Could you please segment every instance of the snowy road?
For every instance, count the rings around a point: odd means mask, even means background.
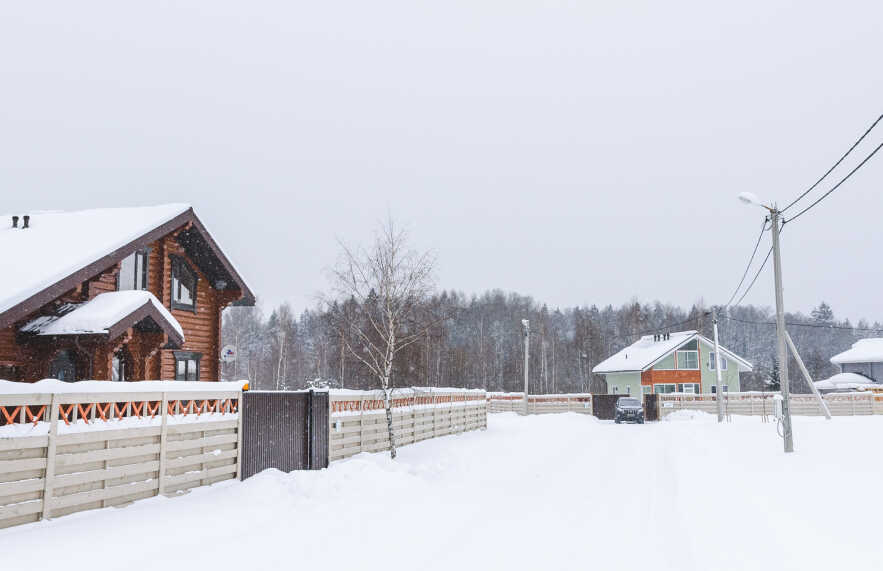
[[[796,455],[785,458],[773,426],[755,418],[739,417],[723,427],[708,419],[622,426],[572,414],[524,418],[492,414],[487,431],[442,438],[403,448],[395,464],[382,455],[365,455],[335,464],[327,471],[287,475],[268,471],[242,484],[226,483],[173,499],[155,498],[126,508],[87,512],[45,523],[0,531],[0,559],[8,569],[39,565],[74,571],[106,566],[128,570],[183,569],[263,570],[320,567],[347,569],[655,569],[660,570],[830,569],[883,569],[883,546],[878,537],[883,501],[878,486],[883,474],[879,438],[883,431],[883,417],[836,418],[830,422],[813,418],[795,419]],[[716,495],[716,483],[722,482],[725,492]]]

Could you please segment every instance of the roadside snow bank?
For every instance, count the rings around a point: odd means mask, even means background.
[[[717,416],[713,414],[704,411],[687,409],[681,409],[668,414],[663,417],[663,421],[670,422],[681,422],[698,421],[702,422],[713,421],[717,422]]]
[[[489,418],[489,430],[427,440],[401,449],[395,462],[384,453],[359,455],[320,471],[285,474],[270,469],[242,483],[226,482],[173,499],[155,498],[121,509],[98,510],[0,531],[0,551],[5,568],[22,569],[32,566],[38,554],[40,566],[76,571],[93,571],[97,551],[104,561],[124,561],[127,571],[190,569],[273,571],[295,567],[398,571],[440,571],[482,569],[582,570],[588,567],[615,571],[647,568],[659,571],[739,571],[759,569],[871,571],[883,568],[883,545],[872,533],[883,510],[883,495],[863,492],[859,501],[835,493],[845,485],[863,487],[883,474],[883,457],[876,451],[883,424],[882,417],[794,417],[796,453],[785,456],[774,426],[755,417],[737,417],[733,423],[708,422],[702,415],[688,421],[623,426],[572,413],[524,417],[504,412]],[[835,495],[819,495],[830,486]]]

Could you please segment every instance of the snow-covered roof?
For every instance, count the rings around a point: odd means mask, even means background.
[[[883,338],[869,338],[859,340],[849,349],[832,357],[830,361],[835,364],[858,363],[883,362]]]
[[[839,373],[827,379],[814,382],[815,387],[821,391],[845,391],[856,390],[871,387],[878,387],[881,385],[874,382],[869,378],[857,373]]]
[[[156,206],[96,209],[71,212],[21,212],[0,216],[0,250],[5,271],[0,282],[0,328],[32,313],[68,289],[113,265],[135,250],[186,224],[192,224],[192,230],[181,235],[189,240],[184,246],[209,251],[208,255],[199,257],[197,262],[206,273],[214,274],[214,278],[242,291],[241,304],[254,304],[254,296],[188,204],[167,204]],[[12,227],[12,215],[19,215],[18,227]],[[29,215],[29,228],[23,228],[23,215]]]
[[[66,335],[102,334],[113,335],[148,317],[169,334],[176,343],[182,343],[184,339],[183,327],[151,292],[139,290],[128,290],[100,294],[90,301],[80,304],[65,304],[57,314],[39,317],[27,323],[21,328],[22,332],[43,336]]]
[[[29,228],[22,229],[23,221],[19,219],[18,228],[12,228],[11,214],[0,217],[0,249],[3,253],[4,279],[0,280],[0,314],[22,301],[133,241],[187,211],[191,207],[186,204],[168,204],[159,206],[97,209],[72,212],[21,212],[30,215]]]
[[[636,342],[603,361],[593,368],[592,373],[638,372],[643,371],[652,366],[680,347],[697,338],[707,344],[713,345],[713,342],[693,330],[678,332],[673,332],[668,335],[646,335]],[[737,362],[741,371],[749,371],[753,368],[749,362],[720,346],[721,353]]]

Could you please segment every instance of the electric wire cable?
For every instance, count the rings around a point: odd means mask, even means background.
[[[724,307],[724,309],[728,308],[735,298],[744,283],[755,257],[764,233],[766,230],[767,219],[765,218],[762,224],[761,230],[747,265],[740,281],[730,298]]]
[[[771,246],[764,260],[751,281],[747,288],[739,299],[734,305],[730,306],[729,305],[726,307],[735,307],[739,306],[755,284],[760,275],[766,266],[773,251],[773,247]]]
[[[856,327],[843,326],[819,323],[804,323],[786,322],[786,326],[791,327],[807,327],[825,329],[849,331],[857,331],[877,333],[878,332],[883,332],[883,327],[876,328]],[[721,316],[721,318],[746,324],[774,326],[777,324],[773,321],[759,321],[742,319],[729,316]]]
[[[883,146],[883,142],[881,142],[872,152],[835,185],[811,204],[790,218],[787,222],[792,222],[815,206],[836,190],[875,155]]]
[[[671,329],[697,320],[699,316],[691,317],[679,322],[662,326],[657,328],[644,330],[634,333],[629,333],[617,335],[615,338],[620,338],[620,339],[629,337],[642,336],[647,334],[654,333],[667,329]]]
[[[881,114],[864,133],[847,151],[840,159],[811,186],[799,196],[780,211],[784,212],[790,208],[817,187],[830,173],[836,169],[876,126],[883,118],[883,114]]]

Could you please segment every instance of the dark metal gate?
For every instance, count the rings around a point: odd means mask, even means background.
[[[242,479],[247,478],[265,469],[274,468],[284,471],[319,469],[328,467],[329,393],[309,391],[248,391],[243,394],[242,413]]]
[[[592,394],[592,403],[593,415],[599,419],[604,420],[613,420],[615,416],[615,406],[617,399],[627,395],[620,395]]]
[[[655,421],[659,420],[659,413],[658,408],[659,398],[659,394],[643,394],[644,402],[644,411],[645,421]]]

